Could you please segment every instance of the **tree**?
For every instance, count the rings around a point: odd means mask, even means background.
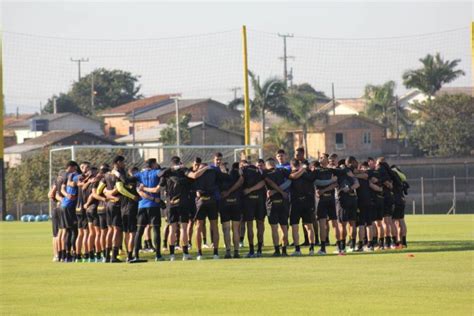
[[[308,145],[307,138],[308,128],[316,122],[327,118],[327,114],[319,111],[317,111],[317,98],[314,94],[307,91],[301,91],[297,88],[290,88],[290,89],[286,96],[287,103],[289,107],[286,118],[291,123],[302,128],[303,136],[303,145],[306,150],[305,152],[308,153]]]
[[[396,85],[394,81],[389,81],[381,85],[368,85],[365,87],[364,98],[366,103],[365,108],[364,115],[379,122],[380,123],[385,126],[385,136],[386,138],[389,130],[392,135],[397,134],[397,136],[401,126],[407,132],[411,124],[411,122],[406,111],[397,106],[396,99],[394,92]],[[398,132],[397,129],[397,124],[398,126]]]
[[[283,121],[284,122],[271,126],[268,130],[266,136],[264,149],[264,156],[271,155],[281,148],[285,150],[286,152],[290,152],[292,148],[291,147],[291,142],[288,136],[288,130],[289,128],[288,123]]]
[[[72,113],[82,114],[82,112],[73,99],[69,94],[61,93],[60,92],[59,96],[54,95],[53,97],[49,98],[42,112],[45,113],[53,113],[54,111],[54,99],[56,99],[56,103],[57,111],[58,113],[67,112],[74,112]]]
[[[58,107],[58,112],[75,112],[84,115],[93,115],[98,112],[112,107],[112,108],[138,99],[142,97],[139,93],[140,87],[137,83],[139,78],[133,75],[129,72],[120,70],[108,70],[104,68],[100,68],[95,70],[91,73],[83,77],[72,85],[71,89],[65,94],[62,93],[64,100],[60,100],[64,106]],[[48,113],[53,113],[52,101],[52,97],[46,106],[44,111]],[[92,88],[94,88],[94,106],[92,106]]]
[[[465,155],[470,154],[474,147],[474,98],[467,95],[457,94],[459,95],[445,95],[435,98],[428,106],[421,104],[426,110],[421,122],[415,128],[410,136],[410,141],[420,150],[424,153],[430,156],[448,156]],[[427,103],[428,101],[421,103]]]
[[[20,165],[14,168],[9,168],[6,173],[6,188],[15,188],[7,191],[6,192],[7,203],[10,208],[16,203],[20,205],[27,203],[32,203],[47,202],[47,195],[49,187],[48,178],[49,180],[49,161],[48,150],[34,154],[24,159]]]
[[[311,94],[313,94],[316,98],[317,103],[324,103],[324,104],[330,101],[331,99],[325,95],[325,93],[317,90],[308,83],[303,83],[301,84],[294,85],[290,88],[292,89],[296,89],[297,91],[304,92]]]
[[[160,131],[160,138],[161,142],[165,145],[177,145],[176,132],[176,119],[172,119],[168,122],[169,126]],[[180,132],[180,145],[187,145],[191,143],[191,134],[189,128],[189,123],[191,119],[191,114],[187,113],[181,117],[179,124]]]
[[[465,75],[464,71],[454,68],[456,68],[461,60],[457,59],[450,61],[448,60],[444,61],[438,52],[435,56],[429,54],[423,58],[419,59],[423,66],[418,69],[406,71],[403,75],[403,79],[404,85],[408,88],[416,88],[428,96],[430,101],[437,91],[441,89],[442,85],[453,81],[460,76]]]

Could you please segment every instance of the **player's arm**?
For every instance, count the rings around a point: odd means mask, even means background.
[[[138,201],[138,197],[130,192],[126,189],[124,183],[120,181],[117,181],[115,185],[115,188],[120,194],[129,198],[136,201],[137,199]]]
[[[289,179],[293,180],[297,179],[301,177],[305,171],[305,169],[303,168],[299,168],[298,170],[293,172],[289,175]]]
[[[160,191],[161,187],[159,184],[155,187],[145,187],[142,183],[139,188],[140,189],[139,191],[150,193],[158,193]]]
[[[203,175],[205,171],[209,170],[210,167],[208,166],[206,166],[201,168],[196,171],[188,171],[186,174],[187,177],[191,179],[196,179]]]
[[[145,192],[143,190],[139,190],[137,191],[139,195],[141,198],[153,201],[155,200],[153,196],[149,195]]]
[[[56,184],[53,184],[53,185],[49,191],[48,194],[48,198],[52,200],[54,200],[56,195],[57,190],[56,189]]]
[[[320,189],[318,189],[319,194],[322,194],[333,190],[338,187],[337,183],[334,183],[324,188]]]
[[[234,185],[231,188],[226,191],[223,191],[222,194],[223,198],[225,198],[237,190],[243,185],[244,181],[243,175],[242,177],[241,175]]]
[[[367,180],[369,178],[368,173],[365,172],[361,170],[357,170],[357,169],[353,171],[354,177],[358,179],[362,179]]]
[[[264,187],[265,185],[265,180],[262,180],[258,182],[258,183],[251,187],[246,189],[245,188],[243,192],[245,196],[246,195],[252,192],[260,189]]]
[[[285,199],[287,197],[287,193],[280,188],[274,181],[267,177],[264,180],[266,183],[276,191],[282,195]]]
[[[106,185],[102,182],[100,182],[97,188],[93,188],[92,191],[91,196],[96,200],[105,202],[106,200],[106,199],[102,194]]]
[[[353,177],[354,183],[351,187],[352,190],[355,190],[360,187],[360,184],[357,178],[354,177],[354,179]]]

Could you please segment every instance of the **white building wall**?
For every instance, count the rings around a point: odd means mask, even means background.
[[[100,122],[89,119],[76,115],[69,115],[62,118],[57,119],[49,122],[49,131],[58,130],[83,130],[86,132],[94,134],[100,136],[104,135]]]

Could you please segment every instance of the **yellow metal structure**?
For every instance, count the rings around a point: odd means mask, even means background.
[[[245,141],[245,145],[250,145],[250,115],[249,92],[248,68],[247,42],[247,37],[246,28],[245,24],[242,28],[242,33],[243,55],[243,65],[244,87],[244,119]]]

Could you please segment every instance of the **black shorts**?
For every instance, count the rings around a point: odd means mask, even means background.
[[[179,205],[175,206],[170,207],[168,217],[168,223],[172,224],[175,223],[188,223],[189,219],[189,212],[186,208],[186,207]]]
[[[97,216],[97,221],[94,222],[94,226],[98,227],[103,230],[107,229],[107,223],[106,214],[104,213],[98,213]]]
[[[290,217],[290,225],[295,225],[299,224],[301,218],[304,224],[312,224],[315,217],[314,214],[314,204],[315,204],[313,199],[308,197],[301,197],[297,198],[291,198]]]
[[[159,207],[151,207],[149,208],[139,208],[138,210],[137,221],[137,225],[140,226],[146,226],[148,225],[161,227],[161,211]]]
[[[374,214],[374,220],[376,221],[380,221],[383,219],[384,209],[384,201],[383,196],[379,195],[376,195],[373,200]]]
[[[372,203],[369,202],[371,201],[365,201],[361,202],[359,198],[358,203],[357,224],[357,226],[362,226],[366,225],[368,226],[372,225],[372,222],[374,217]]]
[[[268,218],[270,225],[276,225],[278,224],[284,226],[288,226],[289,216],[289,204],[288,199],[279,198],[267,199],[266,205]]]
[[[239,199],[234,197],[228,197],[228,198],[221,200],[219,204],[219,214],[220,212],[221,223],[223,223],[231,221],[240,221],[242,217],[241,205]]]
[[[391,196],[387,196],[384,198],[383,217],[392,217],[394,209],[394,206],[393,199]]]
[[[64,229],[73,228],[73,226],[77,224],[77,220],[75,210],[75,205],[71,205],[73,206],[65,207],[61,207],[60,209],[60,213],[59,220],[60,218],[59,228]]]
[[[88,219],[85,211],[80,211],[82,212],[76,212],[77,223],[77,227],[80,229],[87,229],[88,227]]]
[[[97,210],[97,206],[98,205],[95,204],[91,205],[87,208],[86,213],[88,223],[92,223],[93,224],[97,222],[98,220]]]
[[[59,207],[56,207],[52,208],[51,216],[52,224],[52,233],[53,237],[57,237],[59,229],[60,221],[60,216],[61,208]]]
[[[263,221],[265,217],[266,213],[263,195],[259,194],[253,194],[251,193],[243,197],[243,220],[248,222],[254,220]]]
[[[200,220],[205,220],[207,216],[208,220],[217,220],[218,218],[218,208],[216,200],[214,198],[205,196],[201,196],[196,198],[196,214],[195,219]]]
[[[342,193],[339,198],[339,202],[340,206],[338,210],[338,221],[342,223],[343,222],[356,221],[357,219],[357,209],[358,207],[357,202],[357,198],[355,194],[351,195],[346,194]]]
[[[122,227],[122,221],[120,205],[119,205],[112,203],[108,203],[106,209],[106,218],[107,226],[112,226],[117,227],[121,229]]]
[[[320,198],[318,203],[317,210],[317,219],[323,219],[327,218],[330,220],[337,220],[336,205],[335,197],[331,196],[329,197]]]
[[[405,215],[405,207],[406,205],[404,197],[395,197],[394,205],[394,209],[392,218],[395,219],[403,219]]]
[[[129,205],[125,208],[127,209],[122,210],[122,229],[124,232],[128,232],[133,233],[137,231],[137,220],[138,204],[133,203],[135,204],[127,204]]]
[[[193,200],[186,201],[186,208],[189,212],[189,217],[192,221],[193,220],[196,218],[196,214],[197,212],[195,199]]]

